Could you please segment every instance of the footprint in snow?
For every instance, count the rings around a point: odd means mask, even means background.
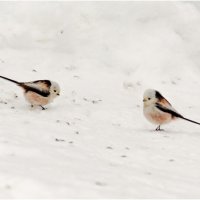
[[[98,181],[97,182],[96,180],[95,185],[100,186],[106,186],[106,183]]]
[[[55,138],[55,141],[58,142],[66,142],[64,141],[66,140],[62,139]]]

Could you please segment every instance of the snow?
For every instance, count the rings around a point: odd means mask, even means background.
[[[151,88],[159,90],[183,116],[199,121],[200,103],[199,105],[200,87],[199,77],[200,51],[200,2],[0,2],[0,65],[1,75],[20,81],[29,81],[41,79],[48,79],[58,82],[61,88],[61,96],[57,98],[44,111],[39,108],[32,109],[25,100],[21,88],[2,79],[0,83],[1,130],[0,137],[0,198],[200,198],[200,126],[180,120],[162,127],[166,130],[158,133],[154,131],[156,127],[144,119],[142,108],[142,98],[144,90]]]

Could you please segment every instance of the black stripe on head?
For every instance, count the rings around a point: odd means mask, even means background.
[[[162,100],[164,98],[157,90],[155,93],[155,97],[160,100]]]

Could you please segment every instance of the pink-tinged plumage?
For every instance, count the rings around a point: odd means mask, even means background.
[[[60,89],[59,85],[55,82],[48,80],[40,80],[29,82],[18,82],[14,80],[10,79],[6,77],[0,76],[0,78],[7,80],[16,84],[22,88],[23,88],[24,92],[25,99],[32,105],[30,106],[41,106],[43,110],[44,108],[43,106],[48,104],[52,102],[54,98],[60,95]]]
[[[48,104],[49,103],[50,103],[49,99],[45,97],[41,97],[43,96],[37,94],[37,93],[29,91],[30,92],[25,92],[24,94],[25,98],[31,105],[36,106],[44,106]]]
[[[144,92],[143,101],[143,113],[147,120],[154,124],[158,125],[159,126],[155,129],[157,130],[161,130],[160,127],[161,125],[169,123],[173,120],[180,118],[191,122],[196,124],[200,125],[200,123],[186,118],[179,114],[165,98],[157,91],[152,89],[149,89]]]

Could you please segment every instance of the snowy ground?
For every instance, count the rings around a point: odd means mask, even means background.
[[[0,2],[0,74],[21,81],[28,81],[42,79],[50,79],[58,82],[61,87],[61,94],[44,112],[40,109],[31,109],[23,97],[22,90],[15,85],[4,80],[0,80],[0,97],[1,121],[0,146],[0,198],[200,198],[200,127],[196,125],[181,120],[165,126],[165,132],[158,133],[154,132],[155,126],[146,121],[142,113],[142,97],[145,89],[152,88],[159,90],[182,115],[200,122],[200,25],[200,3],[184,2],[117,2],[74,2],[48,3]]]

